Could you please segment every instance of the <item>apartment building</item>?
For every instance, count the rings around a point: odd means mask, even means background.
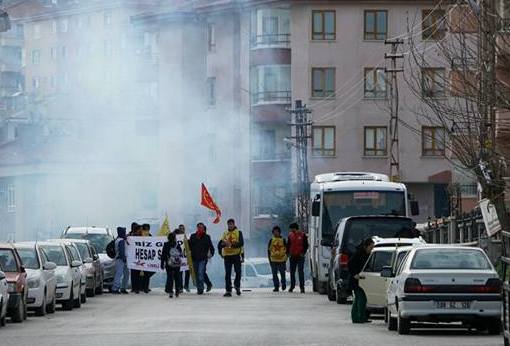
[[[134,21],[141,30],[159,36],[159,83],[170,79],[166,73],[170,68],[179,75],[180,83],[177,91],[168,96],[166,106],[160,101],[160,112],[171,111],[186,119],[200,95],[200,121],[211,130],[211,138],[218,129],[213,126],[235,122],[236,148],[228,150],[230,142],[218,141],[217,152],[234,160],[237,173],[234,190],[241,186],[241,201],[248,203],[249,209],[243,203],[242,214],[248,215],[243,226],[255,232],[265,230],[276,221],[293,186],[294,168],[291,163],[292,149],[288,142],[291,135],[288,109],[295,100],[302,100],[312,111],[313,124],[310,142],[310,175],[336,171],[369,171],[389,173],[389,119],[387,101],[389,95],[384,56],[388,49],[384,42],[387,38],[407,36],[408,23],[412,23],[416,41],[427,48],[444,35],[440,20],[444,13],[431,1],[408,2],[396,1],[376,1],[356,2],[339,0],[335,1],[197,1],[139,16]],[[445,145],[445,133],[440,127],[421,121],[417,115],[420,104],[400,76],[400,117],[407,126],[400,126],[400,177],[421,205],[420,220],[449,213],[448,185],[455,181],[462,184],[465,208],[474,204],[477,190],[472,179],[455,169],[446,158],[449,154]],[[423,75],[424,93],[430,97],[447,97],[447,91],[440,89],[434,79],[445,73],[445,66],[437,65],[427,70],[405,72]],[[185,88],[195,91],[191,103]],[[240,159],[246,151],[250,162]],[[409,45],[403,45],[402,53],[409,49]],[[228,195],[220,197],[226,201],[232,196]]]

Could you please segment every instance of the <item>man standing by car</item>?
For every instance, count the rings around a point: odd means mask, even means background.
[[[206,226],[201,222],[197,224],[197,229],[195,233],[191,235],[189,243],[193,265],[196,274],[197,294],[202,295],[204,291],[204,284],[206,267],[208,259],[214,255],[214,248],[210,236],[206,232]]]
[[[232,282],[231,278],[232,270],[232,266],[234,267],[235,273],[234,287],[238,296],[241,295],[241,290],[240,286],[241,282],[241,253],[243,249],[244,243],[242,232],[237,229],[234,218],[227,221],[228,230],[227,228],[218,244],[218,250],[224,259],[225,275],[225,284],[226,292],[223,297],[232,297]]]
[[[278,292],[280,287],[280,280],[278,277],[278,273],[280,273],[282,291],[285,291],[286,287],[286,279],[285,275],[286,271],[287,251],[287,243],[285,239],[281,236],[281,230],[279,226],[274,226],[272,230],[272,234],[273,236],[268,245],[268,257],[270,264],[273,278],[274,288],[273,292]]]
[[[355,254],[351,258],[348,263],[350,289],[353,289],[354,297],[351,312],[352,323],[364,323],[369,322],[366,315],[367,298],[365,292],[359,285],[359,274],[363,269],[374,247],[374,242],[371,238],[367,238],[359,245]]]
[[[125,250],[127,239],[126,228],[122,227],[117,227],[117,237],[115,240],[115,276],[112,291],[113,294],[128,294],[126,289],[128,284],[129,276],[129,271],[127,265],[126,248]]]
[[[301,293],[305,293],[304,280],[304,268],[305,256],[309,246],[308,239],[306,235],[303,231],[299,230],[299,225],[296,223],[292,223],[289,227],[290,230],[287,242],[290,266],[291,286],[288,292],[293,292],[296,284],[295,274],[298,269],[300,289]]]

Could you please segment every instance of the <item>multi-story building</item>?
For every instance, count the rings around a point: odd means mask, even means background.
[[[391,1],[257,1],[196,1],[134,18],[134,23],[143,30],[159,36],[159,80],[163,83],[178,83],[177,92],[168,97],[167,104],[160,103],[160,112],[171,112],[185,119],[199,101],[203,126],[235,123],[236,148],[216,146],[233,154],[237,167],[235,184],[241,184],[241,200],[249,203],[249,210],[243,210],[243,215],[249,215],[244,226],[254,231],[266,230],[274,222],[286,194],[293,189],[294,169],[291,163],[291,139],[289,108],[294,100],[302,100],[312,111],[310,151],[310,175],[335,171],[360,171],[389,172],[389,125],[388,102],[389,90],[384,54],[390,48],[384,44],[386,39],[407,36],[411,22],[414,40],[433,54],[434,43],[445,35],[440,19],[446,14],[432,1],[413,2]],[[404,77],[400,74],[400,177],[421,205],[420,220],[449,214],[448,185],[459,176],[446,158],[448,154],[444,131],[436,125],[422,121],[418,115],[422,104],[406,85]],[[410,69],[409,45],[402,46],[407,73],[422,76],[425,97],[447,97],[447,90],[439,88],[435,80],[446,73],[446,67],[439,64],[423,71]],[[476,197],[476,191],[470,178],[463,178],[465,197]],[[240,155],[249,151],[249,162],[243,161]],[[212,133],[222,133],[221,129],[212,127]]]

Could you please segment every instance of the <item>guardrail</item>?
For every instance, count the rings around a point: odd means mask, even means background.
[[[256,35],[252,37],[251,42],[251,48],[266,47],[277,47],[290,48],[290,34],[263,34],[261,35]]]
[[[252,93],[252,105],[256,105],[268,103],[276,103],[291,104],[291,91],[263,91],[261,92],[256,92]]]

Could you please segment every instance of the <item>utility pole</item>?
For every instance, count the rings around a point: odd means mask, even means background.
[[[398,132],[399,126],[399,100],[398,73],[403,72],[403,68],[397,68],[397,60],[404,57],[402,53],[398,53],[400,46],[405,42],[401,39],[394,39],[390,40],[385,40],[385,45],[391,45],[391,53],[386,53],[384,58],[391,61],[391,68],[385,68],[386,76],[389,72],[391,76],[390,81],[390,95],[389,99],[390,115],[390,124],[389,128],[390,138],[390,160],[389,175],[392,182],[399,182],[401,178],[400,173],[399,144],[399,136]]]
[[[295,149],[296,179],[296,210],[299,226],[307,233],[310,210],[309,198],[310,200],[309,191],[310,183],[309,179],[308,160],[308,144],[309,142],[312,122],[309,118],[311,111],[303,105],[301,100],[295,100],[295,109],[288,109],[292,119],[289,124],[291,131],[290,143]]]

